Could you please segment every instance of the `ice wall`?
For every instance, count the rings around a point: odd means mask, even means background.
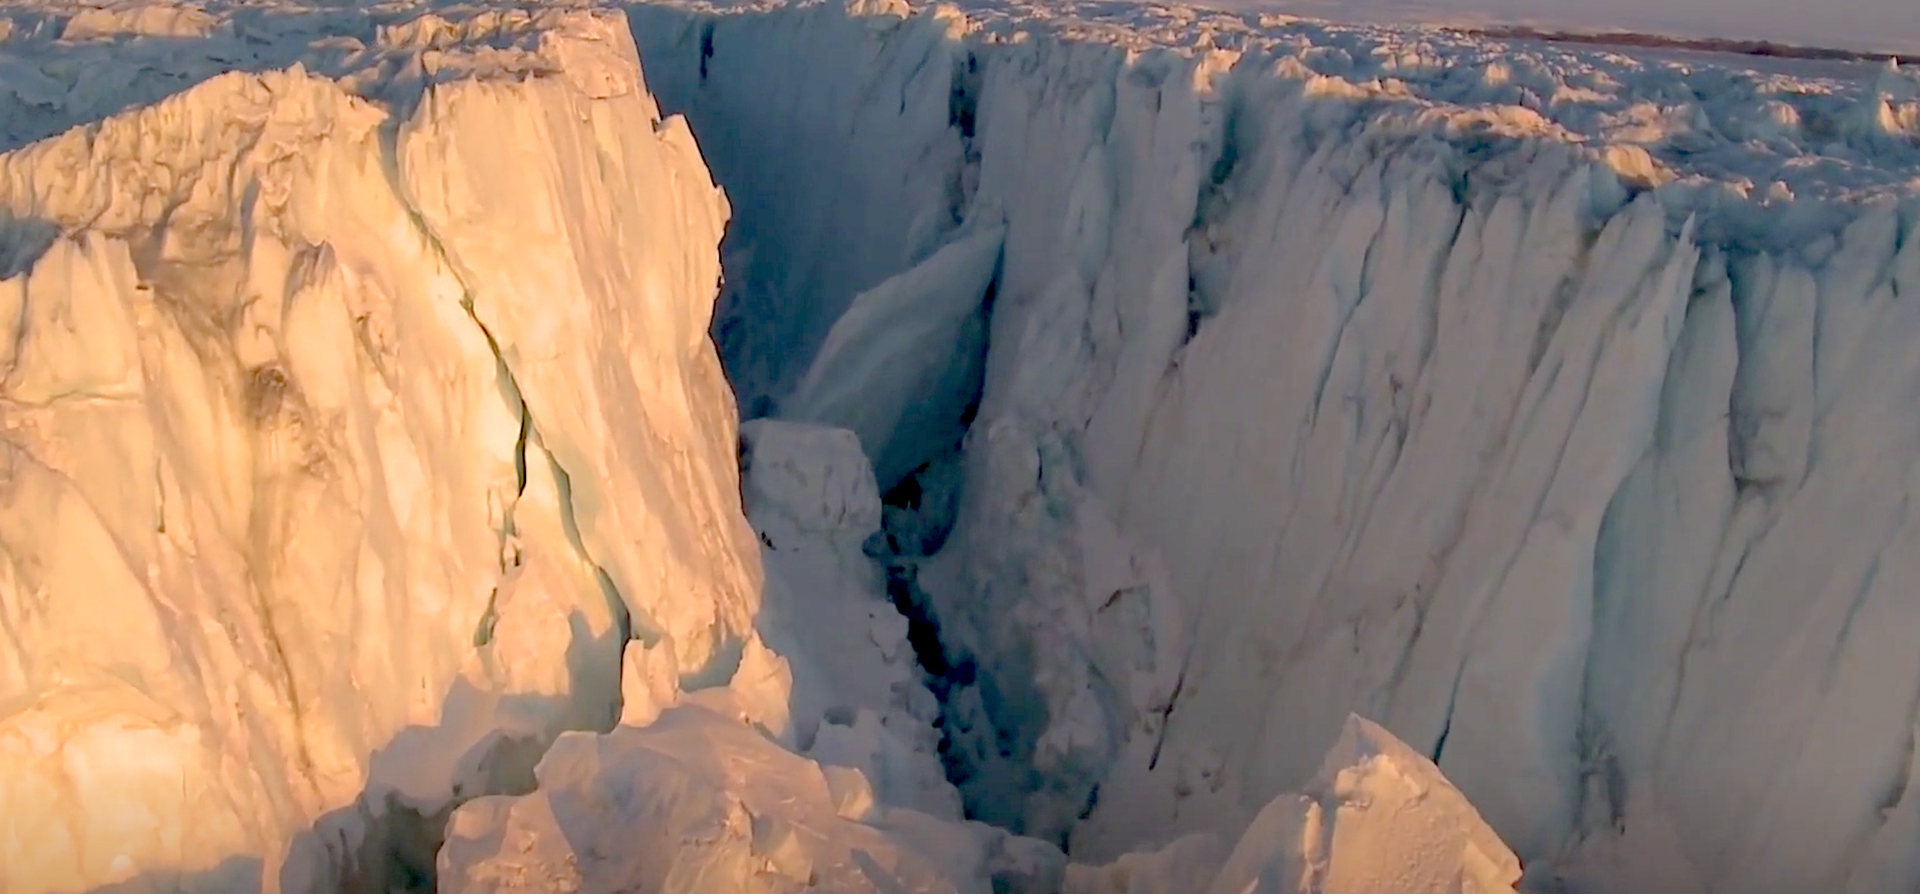
[[[729,228],[724,248],[730,273],[719,305],[714,333],[741,406],[760,416],[793,390],[828,331],[854,297],[924,258],[957,226],[970,186],[964,175],[964,147],[950,103],[957,67],[964,71],[967,57],[948,32],[962,24],[956,13],[937,13],[900,22],[888,0],[811,8],[776,8],[717,27],[672,8],[638,5],[627,9],[656,94],[697,121],[703,150],[735,208],[755,208]],[[756,63],[735,64],[744,55]]]
[[[1901,71],[1801,75],[1189,11],[975,4],[961,24],[952,13],[828,5],[758,9],[641,5],[642,51],[666,108],[686,110],[699,134],[755,132],[791,158],[843,157],[803,189],[867,196],[898,178],[902,133],[849,126],[876,114],[916,121],[964,146],[909,179],[973,184],[959,216],[1007,228],[978,413],[967,436],[960,526],[937,557],[913,558],[951,649],[975,655],[981,678],[948,696],[951,748],[971,810],[1100,858],[1187,830],[1239,827],[1276,792],[1299,787],[1349,711],[1375,716],[1443,768],[1528,861],[1537,886],[1587,890],[1898,891],[1915,885],[1909,782],[1917,690],[1903,485],[1917,448],[1902,292],[1915,288],[1915,83]],[[876,244],[784,213],[785,194],[741,213],[765,245],[843,245],[886,275]],[[865,283],[769,290],[763,313],[829,314]],[[910,57],[928,65],[875,65],[853,90],[806,77],[800,61]],[[805,92],[819,112],[794,125],[790,93],[768,102],[701,83],[694,70]],[[871,212],[893,232],[931,206],[924,193],[901,192]],[[752,156],[714,144],[717,172]],[[768,334],[798,358],[814,341]],[[823,332],[827,318],[763,325]]]
[[[130,67],[190,82],[223,65],[300,56],[293,69],[220,74],[165,99],[0,155],[8,266],[0,300],[0,817],[0,887],[9,891],[404,890],[429,878],[445,812],[465,797],[530,788],[533,762],[562,729],[609,729],[621,713],[621,657],[634,637],[666,688],[724,682],[753,638],[761,565],[738,505],[734,407],[707,334],[726,208],[682,120],[662,118],[642,84],[628,30],[618,12],[314,13],[310,20],[247,19],[175,34],[152,16],[103,10],[17,38],[8,57],[111,64],[120,45]],[[99,75],[48,62],[38,114],[84,117],[100,103]]]

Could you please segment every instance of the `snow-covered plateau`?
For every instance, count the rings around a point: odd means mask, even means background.
[[[418,2],[0,3],[0,893],[833,892],[988,894],[1640,894],[1908,894],[1920,884],[1920,568],[1920,308],[1920,74],[1897,67],[1578,46],[1117,2]]]

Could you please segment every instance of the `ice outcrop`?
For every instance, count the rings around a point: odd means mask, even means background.
[[[1521,875],[1519,861],[1432,763],[1374,723],[1352,715],[1303,796],[1276,798],[1262,810],[1207,891],[1216,894],[1269,889],[1338,894],[1390,891],[1412,894],[1511,894]]]
[[[914,491],[930,500],[960,474],[958,523],[934,556],[899,555],[936,611],[944,646],[979,672],[947,693],[945,725],[969,809],[1097,860],[1186,833],[1238,830],[1278,792],[1301,787],[1349,712],[1375,717],[1442,767],[1525,859],[1539,887],[1626,891],[1646,865],[1712,891],[1907,890],[1918,882],[1907,829],[1915,704],[1920,702],[1904,481],[1919,450],[1904,294],[1920,287],[1920,147],[1910,139],[1914,74],[1900,69],[1775,69],[1160,7],[979,2],[960,10],[871,4],[642,4],[635,35],[664,106],[687,114],[721,174],[750,165],[746,133],[814,174],[795,190],[763,168],[729,269],[774,271],[765,292],[732,291],[727,358],[779,407],[850,300],[923,261],[926,231],[1003,225],[979,404],[957,463],[938,458]],[[831,279],[807,273],[832,233],[873,233]],[[887,393],[890,366],[832,387],[834,394]],[[791,215],[809,190],[864,199]],[[859,347],[877,360],[899,347],[872,336]]]
[[[886,492],[959,440],[980,393],[988,314],[984,304],[997,273],[1005,235],[998,226],[963,234],[915,267],[857,296],[834,324],[792,396],[782,403],[780,415],[854,430],[872,461],[879,488]]]
[[[0,197],[8,262],[0,305],[0,815],[0,887],[11,891],[403,889],[429,876],[443,812],[461,797],[529,788],[538,754],[562,729],[608,729],[620,715],[621,658],[630,636],[658,652],[650,674],[694,688],[753,643],[761,566],[738,508],[733,404],[707,334],[726,208],[683,121],[662,118],[643,85],[623,18],[585,11],[353,19],[289,40],[312,67],[220,74],[168,98],[0,155]],[[185,19],[138,15],[118,24],[103,12],[68,18],[63,37],[18,35],[10,63],[63,51],[106,65],[78,40],[125,43],[138,71],[164,30],[173,67],[190,79],[251,43]],[[87,114],[92,73],[47,88],[45,114]],[[333,36],[366,36],[350,53]],[[76,75],[53,60],[47,78]]]
[[[962,814],[959,795],[945,777],[938,754],[937,701],[924,684],[909,641],[909,623],[889,598],[881,569],[865,554],[864,545],[880,528],[882,509],[871,466],[852,431],[762,418],[741,425],[746,514],[761,538],[768,586],[755,624],[761,635],[792,667],[789,744],[822,763],[860,770],[884,803],[910,807],[938,818],[958,820]]]

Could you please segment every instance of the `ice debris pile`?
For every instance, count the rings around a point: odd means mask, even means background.
[[[1277,892],[1295,894],[1514,894],[1520,863],[1432,764],[1376,725],[1353,717],[1307,793],[1274,798],[1229,853],[1209,835],[1186,836],[1157,851],[1131,854],[1107,866],[1072,863],[1042,842],[979,823],[949,823],[906,808],[881,808],[860,771],[808,762],[725,715],[695,704],[673,708],[647,727],[623,726],[609,734],[565,733],[539,764],[539,790],[525,797],[487,797],[468,802],[453,814],[439,864],[442,890],[507,894],[513,892],[713,891],[968,894],[1143,894]]]

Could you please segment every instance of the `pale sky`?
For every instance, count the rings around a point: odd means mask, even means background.
[[[1920,0],[1200,0],[1203,5],[1236,9],[1255,8],[1288,11],[1331,20],[1368,20],[1470,24],[1527,24],[1583,30],[1621,29],[1693,37],[1755,39],[1862,50],[1920,53]]]

